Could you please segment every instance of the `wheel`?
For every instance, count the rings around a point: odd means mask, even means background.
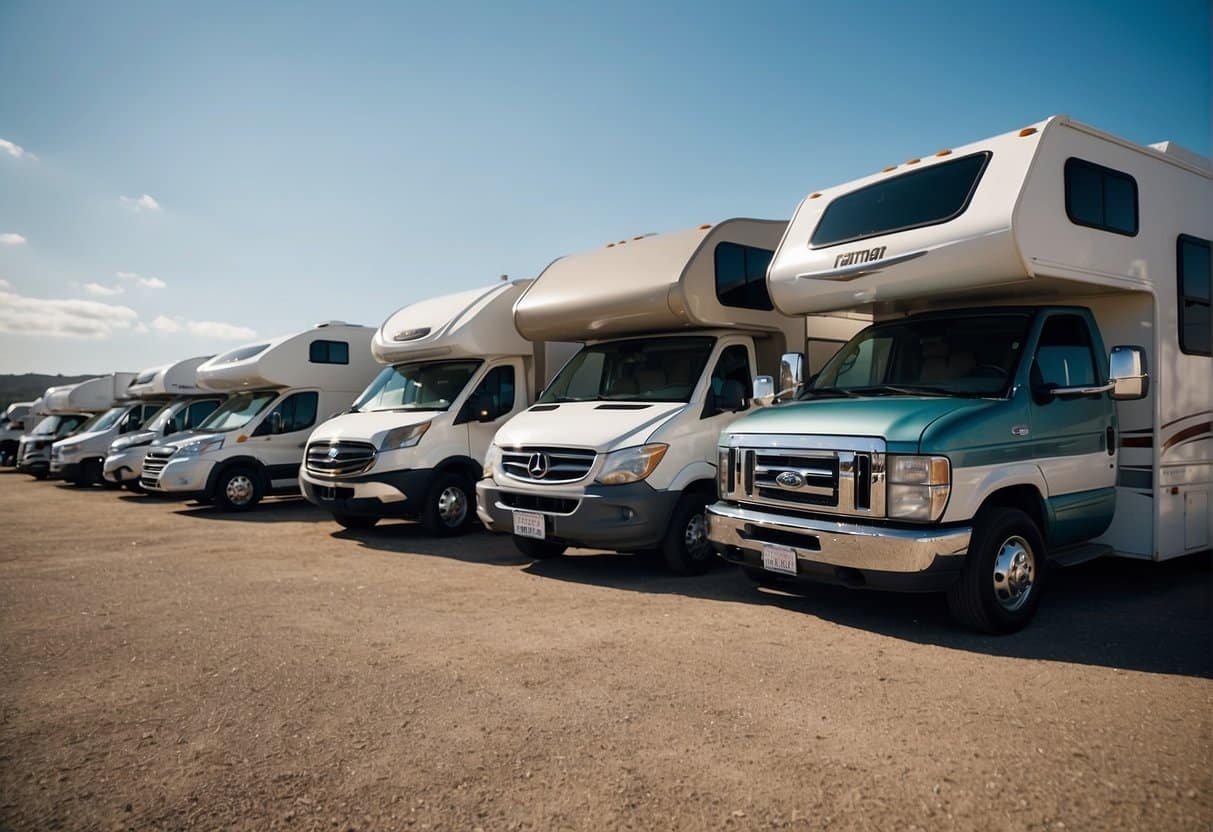
[[[1039,603],[1046,556],[1042,534],[1030,517],[1018,509],[995,507],[979,512],[962,573],[947,593],[948,605],[954,620],[968,628],[991,634],[1005,634],[1020,630],[1031,620]]]
[[[454,472],[446,472],[437,477],[426,495],[421,517],[421,523],[428,532],[436,536],[450,536],[463,533],[471,523],[474,505],[473,489],[469,481],[464,477]]]
[[[79,468],[77,476],[69,482],[78,487],[91,487],[103,481],[103,472],[101,460],[91,459],[82,461]]]
[[[537,560],[562,556],[567,549],[567,545],[547,540],[541,540],[514,535],[512,539],[515,546],[522,555]]]
[[[41,481],[47,479],[49,475],[49,470],[36,470],[30,472],[33,477],[37,480]]]
[[[248,467],[238,466],[223,471],[216,480],[214,498],[216,505],[222,509],[230,511],[247,511],[256,505],[262,497],[262,487],[257,472]]]
[[[102,476],[99,481],[103,488],[110,490],[121,490],[124,485],[120,482],[110,480]]]
[[[684,494],[675,506],[661,549],[662,555],[667,567],[677,575],[702,575],[714,565],[716,558],[707,536],[705,509],[710,500],[705,494]]]
[[[333,516],[334,521],[346,529],[355,530],[363,530],[373,528],[378,522],[380,518],[371,516],[363,516],[334,513]]]
[[[136,478],[125,482],[120,485],[132,493],[138,494],[142,494],[146,493],[146,489],[143,488],[138,478]]]

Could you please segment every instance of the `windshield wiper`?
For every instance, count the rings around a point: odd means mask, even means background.
[[[846,388],[832,387],[824,387],[806,388],[800,395],[799,400],[807,400],[816,397],[818,394],[839,396],[851,398],[859,398],[859,395]]]

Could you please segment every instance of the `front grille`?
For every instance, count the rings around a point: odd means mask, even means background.
[[[176,450],[175,448],[150,450],[144,459],[140,479],[142,485],[154,488],[158,486],[161,473]]]
[[[578,499],[559,498],[527,494],[503,492],[499,496],[500,503],[510,508],[566,515],[571,514],[577,509],[579,503]]]
[[[586,477],[594,463],[595,452],[591,450],[544,447],[526,447],[514,449],[502,449],[502,469],[509,476],[519,480],[557,484],[576,482]]]
[[[370,443],[343,441],[317,442],[308,446],[305,463],[308,472],[320,477],[337,478],[355,475],[364,472],[373,464],[377,449]]]

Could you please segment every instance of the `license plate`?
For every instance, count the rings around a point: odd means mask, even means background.
[[[762,564],[764,569],[769,571],[792,575],[797,575],[796,557],[794,550],[788,547],[764,544],[762,548]]]
[[[513,514],[513,533],[518,536],[542,540],[546,538],[545,515],[536,512],[516,511]]]

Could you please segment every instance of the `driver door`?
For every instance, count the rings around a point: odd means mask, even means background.
[[[280,400],[264,417],[248,441],[248,450],[258,458],[265,467],[272,489],[297,487],[299,470],[304,457],[306,441],[316,422],[318,407],[318,391],[299,391],[291,394]]]
[[[462,406],[456,424],[466,424],[468,435],[469,456],[478,462],[482,462],[495,433],[511,415],[526,406],[526,393],[520,361],[514,361],[497,365],[489,369]]]

